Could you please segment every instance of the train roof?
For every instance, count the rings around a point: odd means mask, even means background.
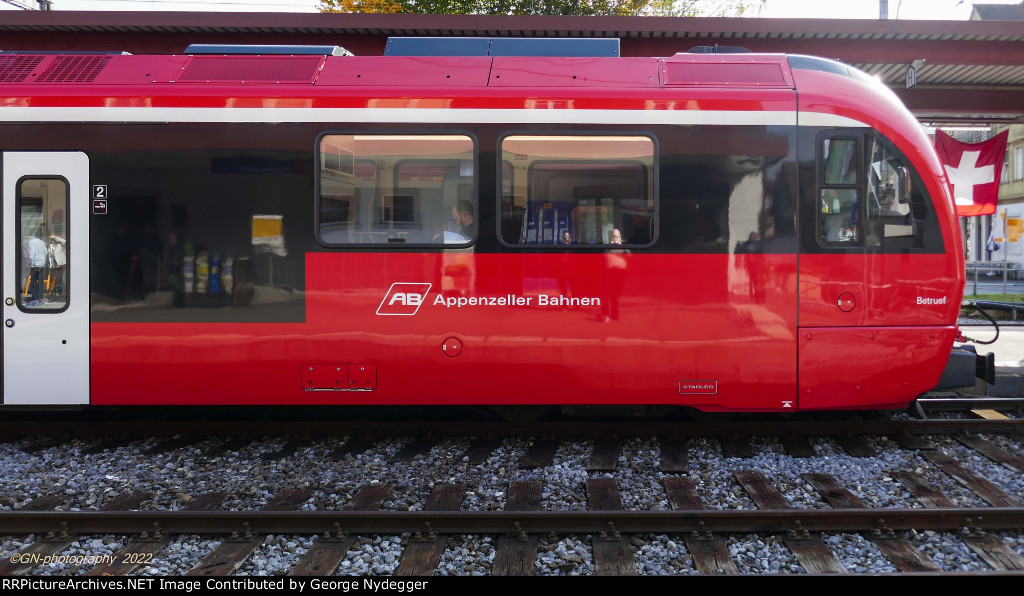
[[[266,85],[332,87],[390,86],[413,87],[579,87],[610,88],[692,87],[794,89],[793,69],[822,71],[868,82],[872,77],[848,65],[822,58],[785,54],[689,52],[666,57],[615,57],[608,54],[618,50],[597,44],[589,55],[577,56],[563,49],[561,55],[535,55],[514,51],[497,55],[411,55],[353,56],[338,47],[317,46],[313,51],[291,46],[286,50],[252,46],[239,50],[226,47],[198,48],[182,55],[139,55],[100,53],[0,53],[0,84],[137,85]]]

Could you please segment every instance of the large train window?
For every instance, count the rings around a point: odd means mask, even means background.
[[[501,140],[501,237],[504,242],[515,245],[610,244],[616,229],[624,245],[650,245],[654,239],[654,165],[655,145],[652,137],[635,135],[563,135],[511,134]]]
[[[16,264],[18,275],[18,307],[25,312],[64,312],[68,306],[68,282],[67,267],[69,251],[68,216],[68,182],[63,178],[24,178],[18,182],[16,198],[17,220],[17,244],[20,248],[20,254]]]
[[[328,134],[321,137],[318,147],[318,230],[320,242],[330,246],[390,244],[413,245],[467,245],[476,239],[475,164],[475,142],[469,135],[445,134]]]

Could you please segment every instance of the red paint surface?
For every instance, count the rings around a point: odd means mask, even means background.
[[[341,404],[632,403],[697,405],[704,408],[775,409],[793,397],[796,380],[796,260],[794,255],[720,256],[631,255],[618,298],[603,254],[496,254],[476,255],[467,252],[443,254],[320,253],[307,255],[306,324],[92,324],[93,403]],[[377,387],[373,392],[301,391],[300,365],[310,363],[370,363],[376,365]],[[412,316],[382,316],[375,313],[394,282],[432,283],[423,307]],[[681,395],[679,380],[716,379],[720,385],[716,395]],[[447,307],[436,300],[505,299],[511,295],[528,304]],[[587,298],[591,305],[541,306],[541,296]],[[458,357],[445,356],[442,345],[453,336],[463,343]],[[619,320],[602,320],[613,313],[617,298]]]
[[[799,111],[835,114],[865,123],[895,142],[921,176],[936,205],[946,246],[943,255],[632,255],[624,278],[609,273],[603,254],[509,254],[319,253],[306,255],[306,323],[297,324],[92,324],[92,382],[93,404],[683,404],[705,409],[770,410],[900,406],[934,385],[949,355],[964,278],[959,229],[943,174],[918,124],[889,93],[846,78],[819,72],[783,69],[798,90]],[[445,60],[397,60],[422,87],[400,80],[391,85],[374,75],[340,93],[358,59],[330,57],[321,73],[324,85],[161,83],[186,64],[188,57],[115,56],[96,85],[14,84],[0,105],[69,107],[412,108],[793,111],[792,90],[673,87],[634,89],[650,85],[651,62],[640,60],[633,84],[628,69],[609,73],[605,85],[529,88],[530,73],[519,73],[521,87],[487,88],[482,65],[474,63],[452,86],[429,84],[454,66]],[[373,391],[303,391],[302,364],[374,365]],[[432,284],[424,305],[412,316],[379,316],[376,310],[394,282]],[[448,308],[433,302],[438,298],[469,298],[530,297],[531,305]],[[575,71],[538,59],[535,78],[546,85]],[[541,296],[586,297],[603,305],[539,306]],[[681,394],[680,381],[716,381],[717,394]],[[446,356],[441,345],[452,337],[462,344],[458,357]],[[845,313],[838,301],[841,293],[853,295],[855,306]]]
[[[799,401],[801,409],[828,409],[904,407],[915,396],[934,388],[949,356],[949,350],[939,350],[936,346],[951,345],[957,329],[951,326],[800,329],[800,376]]]

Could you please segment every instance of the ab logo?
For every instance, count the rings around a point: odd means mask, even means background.
[[[399,283],[395,282],[389,289],[376,312],[377,315],[414,315],[423,303],[431,287],[431,283]]]

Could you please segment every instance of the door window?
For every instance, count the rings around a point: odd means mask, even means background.
[[[18,262],[18,307],[27,312],[63,312],[68,307],[68,262],[69,250],[68,217],[68,183],[62,178],[23,178],[17,185],[17,214],[19,257]]]

